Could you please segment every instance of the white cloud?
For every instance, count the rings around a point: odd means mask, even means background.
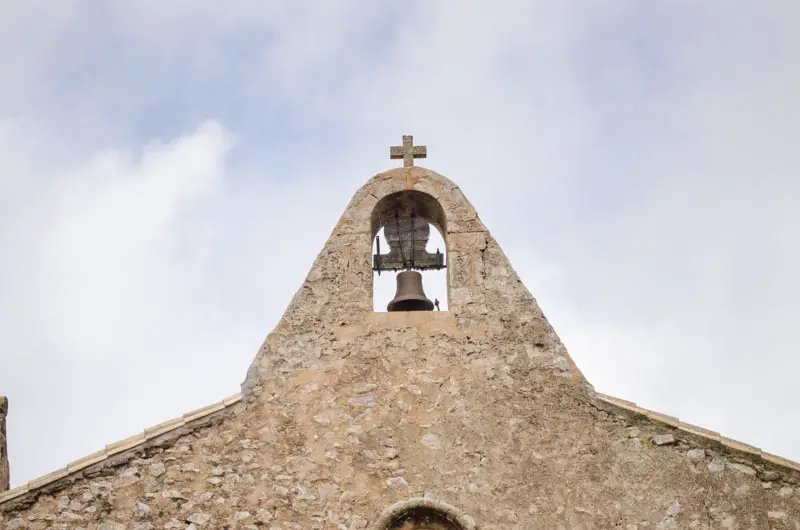
[[[134,314],[156,328],[174,313],[180,316],[181,302],[189,295],[182,289],[195,286],[191,280],[191,261],[203,258],[204,240],[192,237],[200,252],[178,255],[180,241],[175,240],[176,225],[193,203],[218,190],[223,173],[222,161],[228,148],[223,132],[217,123],[206,123],[191,135],[165,145],[154,144],[145,148],[140,160],[132,160],[130,153],[113,152],[101,154],[73,173],[63,176],[63,186],[55,192],[52,225],[38,244],[39,262],[44,268],[37,281],[42,297],[37,301],[51,316],[57,336],[79,350],[95,354],[107,353],[118,342],[113,332],[107,335],[101,331],[125,325]],[[160,307],[157,312],[149,305],[157,292]],[[136,336],[125,339],[128,344],[136,344]]]
[[[5,253],[3,305],[12,318],[4,323],[2,335],[17,347],[10,350],[3,379],[4,391],[11,395],[18,416],[10,418],[12,428],[34,420],[26,414],[37,410],[38,419],[48,418],[50,426],[37,426],[46,432],[89,427],[92,412],[105,417],[106,430],[124,436],[133,421],[152,418],[145,407],[138,411],[131,397],[144,389],[163,398],[170,387],[169,376],[184,364],[186,343],[200,355],[218,354],[228,342],[235,344],[236,332],[224,339],[196,326],[208,317],[207,310],[192,307],[192,293],[202,288],[208,269],[208,246],[216,243],[203,232],[206,223],[185,224],[209,196],[220,192],[230,138],[217,123],[209,122],[183,137],[165,144],[152,143],[139,156],[123,151],[104,152],[71,171],[39,179],[48,187],[38,200],[45,202],[33,213],[20,208],[6,225],[5,237],[23,243]],[[74,436],[55,447],[32,445],[63,460],[79,448],[85,452],[100,441]],[[82,400],[82,421],[75,422],[58,407],[74,399]],[[22,476],[36,468],[37,454],[19,459],[14,469]],[[23,437],[11,440],[11,448],[31,447]],[[189,378],[196,371],[189,365],[182,373]],[[217,394],[231,385],[217,385]],[[30,377],[37,372],[47,377]]]

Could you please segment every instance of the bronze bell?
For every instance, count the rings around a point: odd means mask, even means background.
[[[390,312],[401,311],[431,311],[434,307],[434,303],[427,299],[423,290],[421,273],[416,271],[409,270],[398,273],[397,277],[397,287],[396,294],[392,301],[391,300],[386,309]]]

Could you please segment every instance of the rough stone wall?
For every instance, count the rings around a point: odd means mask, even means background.
[[[530,372],[520,366],[506,372],[481,363],[460,365],[448,355],[434,355],[417,364],[409,357],[381,362],[359,351],[351,363],[324,372],[298,372],[267,385],[272,407],[239,407],[223,419],[162,445],[133,451],[55,491],[42,492],[32,502],[0,506],[0,528],[116,530],[194,529],[367,529],[383,510],[396,500],[427,495],[464,510],[482,529],[665,528],[797,528],[800,498],[797,480],[768,469],[758,469],[718,450],[703,449],[668,428],[633,417],[611,415],[570,394],[571,383],[562,378],[553,386],[528,381]],[[443,336],[432,323],[413,320],[391,334],[418,354]],[[387,331],[387,321],[377,318],[371,332]]]
[[[8,401],[6,397],[0,395],[0,492],[7,490],[9,488],[10,476],[7,447],[6,418],[8,411]]]
[[[463,195],[451,182],[422,168],[404,168],[376,176],[355,196],[280,323],[259,352],[243,386],[245,400],[211,424],[159,445],[136,448],[56,486],[0,505],[0,528],[115,530],[140,530],[180,528],[379,530],[388,507],[410,497],[445,503],[460,511],[458,523],[464,530],[479,529],[800,528],[800,477],[788,470],[758,462],[660,423],[603,406],[575,368],[552,329]],[[369,216],[373,205],[388,193],[411,188],[427,192],[438,199],[447,214],[446,239],[449,263],[450,311],[424,313],[372,313]]]

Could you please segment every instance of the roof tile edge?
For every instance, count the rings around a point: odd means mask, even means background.
[[[722,436],[717,432],[683,422],[675,418],[640,407],[633,402],[625,400],[601,393],[595,392],[595,397],[599,400],[610,405],[641,415],[651,420],[677,429],[701,438],[720,444],[729,449],[755,457],[765,462],[782,467],[795,472],[800,472],[800,463],[762,451],[760,448]]]
[[[74,461],[61,469],[36,478],[21,486],[0,493],[0,507],[7,502],[33,492],[47,485],[79,472],[88,467],[104,461],[123,452],[133,449],[156,437],[178,429],[192,421],[204,418],[222,410],[235,405],[242,400],[241,394],[235,394],[223,400],[202,408],[191,411],[181,416],[148,428],[142,432],[127,438],[107,445],[104,449]]]

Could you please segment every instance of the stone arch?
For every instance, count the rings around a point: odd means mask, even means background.
[[[342,235],[367,232],[377,233],[377,229],[371,230],[371,213],[378,202],[397,192],[412,191],[423,193],[440,204],[443,221],[437,228],[444,233],[481,232],[486,230],[478,218],[477,213],[457,185],[444,176],[419,166],[408,168],[399,168],[378,174],[369,180],[355,193],[334,230],[334,235]]]
[[[397,502],[386,509],[372,526],[371,530],[477,530],[477,526],[471,517],[450,505],[434,499],[419,498]]]

